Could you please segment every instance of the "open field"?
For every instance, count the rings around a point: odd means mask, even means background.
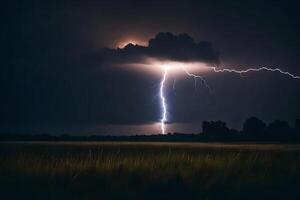
[[[233,144],[211,143],[183,143],[137,142],[1,142],[0,147],[0,193],[8,199],[150,199],[294,199],[300,199],[300,145],[284,144]]]

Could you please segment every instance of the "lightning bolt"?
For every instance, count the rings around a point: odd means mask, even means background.
[[[246,73],[253,72],[267,71],[272,72],[278,72],[284,75],[286,75],[294,79],[300,79],[300,76],[292,74],[292,73],[285,71],[282,70],[278,68],[269,68],[265,67],[257,68],[249,68],[245,70],[238,70],[225,68],[221,69],[219,69],[216,67],[210,67],[214,73],[226,73],[224,72],[232,73],[236,73],[242,75]],[[161,123],[161,132],[162,134],[166,134],[165,125],[166,120],[167,122],[167,107],[166,98],[164,93],[165,83],[167,78],[168,72],[169,67],[163,67],[164,71],[162,79],[160,83],[160,96],[162,108],[162,116],[160,121]],[[191,73],[183,66],[182,65],[182,69],[189,77],[193,77],[195,82],[195,87],[196,89],[197,81],[198,77],[206,87],[211,91],[211,89],[206,80],[202,76]]]
[[[241,75],[250,72],[256,72],[263,71],[278,72],[280,73],[288,76],[295,79],[300,79],[300,76],[294,75],[289,72],[281,70],[282,69],[276,68],[269,68],[265,67],[257,68],[251,68],[244,70],[227,69],[226,68],[220,69],[215,68],[217,67],[211,67],[214,72],[218,73],[222,72],[237,73]]]
[[[167,112],[166,99],[164,93],[164,86],[167,76],[168,71],[168,67],[164,67],[164,72],[163,77],[160,84],[160,96],[162,108],[163,113],[162,111],[161,126],[161,133],[164,134],[165,134],[165,123],[167,120]]]
[[[182,68],[182,70],[189,76],[194,78],[195,88],[196,90],[197,82],[198,77],[202,82],[208,89],[210,92],[211,90],[211,89],[207,82],[202,76],[193,74],[191,73],[187,70],[186,71],[186,67],[185,69],[183,65]]]

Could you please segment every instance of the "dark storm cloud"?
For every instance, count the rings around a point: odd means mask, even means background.
[[[218,52],[214,49],[211,43],[206,41],[196,42],[187,34],[183,34],[175,35],[169,32],[162,32],[157,34],[154,38],[150,39],[148,46],[144,46],[129,44],[124,47],[125,48],[109,49],[107,48],[102,50],[99,54],[94,54],[96,59],[98,55],[98,58],[103,61],[109,63],[122,63],[143,62],[144,57],[149,57],[158,59],[162,60],[183,61],[185,62],[196,61],[217,64],[219,63],[219,56]]]

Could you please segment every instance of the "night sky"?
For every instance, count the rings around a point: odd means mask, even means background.
[[[199,1],[153,1],[147,0],[131,1],[112,0],[102,1],[40,1],[27,0],[7,3],[4,7],[1,35],[0,112],[1,133],[45,133],[96,134],[131,134],[160,133],[159,124],[161,116],[161,106],[158,94],[162,74],[144,71],[130,66],[133,62],[143,63],[146,55],[164,60],[186,62],[196,61],[227,68],[240,69],[264,67],[278,68],[300,76],[300,11],[296,1],[281,0],[251,1]],[[277,119],[288,120],[292,126],[295,119],[300,117],[300,81],[278,73],[262,72],[254,72],[243,75],[224,73],[211,73],[203,74],[213,91],[209,91],[199,80],[195,89],[194,79],[187,76],[169,76],[166,85],[166,94],[168,105],[168,132],[200,132],[202,120],[222,120],[227,122],[230,127],[240,128],[244,120],[251,116],[256,116],[267,122]],[[123,48],[129,41],[139,45],[130,45]]]

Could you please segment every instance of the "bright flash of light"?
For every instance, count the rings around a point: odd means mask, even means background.
[[[160,95],[162,110],[161,127],[161,133],[164,134],[165,134],[165,123],[167,120],[167,110],[166,99],[164,93],[164,87],[167,76],[168,70],[169,69],[166,65],[166,67],[164,67],[164,72],[163,77],[160,84]]]
[[[166,63],[157,65],[159,68],[163,70],[163,76],[160,83],[160,97],[162,109],[162,116],[160,121],[161,123],[161,132],[162,134],[166,134],[165,125],[166,120],[167,122],[167,107],[168,109],[166,98],[164,91],[165,87],[165,84],[168,74],[169,71],[183,71],[187,76],[192,77],[194,78],[195,82],[195,89],[196,87],[196,80],[199,78],[206,87],[211,91],[211,90],[205,79],[200,75],[195,74],[189,71],[189,69],[194,69],[194,64],[187,64],[175,62],[169,62],[171,63]],[[246,73],[253,72],[266,71],[273,72],[277,72],[295,79],[300,79],[300,76],[292,74],[292,73],[285,71],[282,70],[278,68],[270,68],[266,67],[256,68],[250,68],[243,70],[228,69],[226,68],[218,69],[217,67],[213,67],[205,66],[202,65],[202,71],[212,70],[215,73],[226,73],[224,72],[232,73],[236,73],[241,75]],[[173,88],[174,90],[174,86],[173,84]]]
[[[206,81],[202,76],[191,73],[187,70],[185,65],[181,63],[169,62],[171,63],[163,64],[159,65],[159,66],[163,71],[163,76],[160,83],[160,97],[162,109],[161,120],[160,119],[161,125],[161,133],[166,135],[165,124],[167,120],[167,106],[166,97],[164,92],[166,79],[169,71],[175,71],[179,70],[184,72],[185,73],[189,76],[194,78],[195,84],[195,89],[196,87],[197,79],[198,77],[209,90],[210,90],[210,88]],[[174,89],[174,84],[173,87]]]
[[[119,48],[123,48],[129,44],[144,46],[148,45],[147,44],[146,42],[138,38],[128,38],[126,39],[125,39],[121,41],[117,42],[116,47]]]

